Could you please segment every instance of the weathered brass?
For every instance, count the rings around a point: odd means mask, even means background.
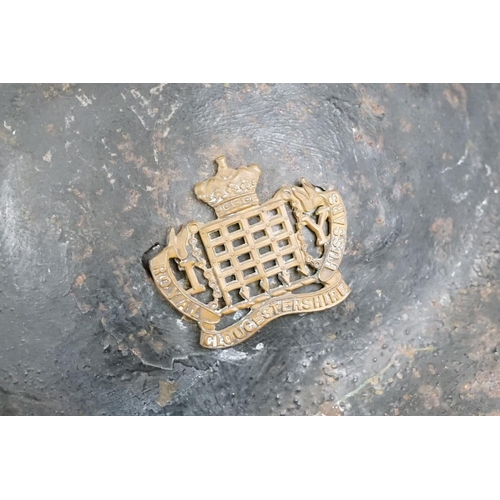
[[[214,177],[195,186],[196,197],[214,207],[218,218],[206,224],[191,222],[177,233],[171,228],[167,246],[149,262],[152,275],[161,294],[184,315],[197,321],[201,329],[200,345],[209,348],[226,348],[243,342],[272,320],[283,315],[319,311],[335,306],[346,298],[351,291],[338,270],[344,252],[347,230],[346,210],[339,193],[333,190],[326,191],[314,186],[302,178],[300,187],[283,187],[267,202],[260,205],[256,193],[256,187],[261,172],[259,166],[252,165],[234,170],[227,166],[224,156],[215,159],[219,170]],[[233,317],[233,323],[217,330],[216,326],[226,317]],[[308,241],[308,234],[314,241]]]

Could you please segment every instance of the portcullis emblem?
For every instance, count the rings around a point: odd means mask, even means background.
[[[347,222],[345,207],[339,193],[334,190],[324,191],[301,178],[301,186],[284,186],[267,202],[260,204],[255,190],[261,172],[258,164],[236,169],[228,168],[225,157],[215,159],[219,170],[214,177],[195,186],[196,196],[214,208],[218,219],[205,224],[190,222],[177,233],[171,228],[167,246],[149,261],[149,266],[158,290],[176,308],[184,315],[198,322],[201,331],[200,344],[204,347],[213,349],[230,347],[245,341],[270,321],[284,315],[319,311],[335,306],[345,299],[351,291],[338,270],[346,244]]]

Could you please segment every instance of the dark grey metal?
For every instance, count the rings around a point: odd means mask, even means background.
[[[500,316],[500,262],[498,220],[500,213],[500,85],[72,85],[1,85],[0,94],[0,414],[283,415],[347,414],[500,414],[499,320]],[[224,153],[232,166],[257,163],[263,168],[257,194],[263,202],[284,184],[297,183],[302,175],[314,184],[340,190],[348,210],[349,236],[342,272],[353,293],[345,303],[326,312],[279,318],[238,348],[212,352],[199,347],[197,326],[187,321],[159,296],[141,263],[142,254],[156,242],[164,245],[167,228],[195,220],[205,222],[215,217],[210,208],[194,198],[193,185],[216,172],[211,160]]]

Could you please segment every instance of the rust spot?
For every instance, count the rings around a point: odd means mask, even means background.
[[[462,111],[466,111],[467,99],[467,94],[466,90],[462,85],[457,83],[453,83],[450,88],[446,89],[444,93],[445,98],[454,109],[459,109]]]
[[[412,124],[404,119],[401,119],[400,123],[401,127],[401,128],[405,133],[409,133],[410,132],[412,128]]]
[[[405,182],[403,185],[403,190],[404,194],[409,195],[412,197],[414,196],[413,193],[413,185],[409,182]]]
[[[91,255],[93,251],[92,247],[90,245],[85,247],[82,257],[82,259],[86,259],[91,256]]]
[[[423,398],[423,404],[426,409],[430,410],[440,406],[440,402],[441,390],[439,387],[434,387],[428,384],[420,387],[418,392]]]
[[[452,218],[440,218],[436,219],[430,228],[430,230],[434,235],[437,240],[442,243],[446,243],[450,241],[452,236],[453,230],[453,222]]]
[[[92,255],[93,251],[92,247],[89,245],[84,248],[83,253],[84,254],[80,254],[80,250],[79,248],[75,248],[73,252],[72,257],[73,262],[80,262],[86,259]],[[82,216],[82,217],[77,225],[80,226],[83,224],[83,220],[84,216]]]
[[[420,352],[432,352],[436,351],[434,346],[430,346],[422,348],[416,348],[409,346],[405,346],[401,351],[403,355],[407,358],[411,360],[413,360],[417,353]]]
[[[360,101],[361,103],[361,111],[364,111],[376,117],[380,118],[385,115],[385,108],[381,105],[376,102],[372,97],[365,93],[365,89],[362,87],[361,91],[364,95],[363,94]]]
[[[75,196],[81,199],[84,199],[86,197],[85,193],[82,192],[75,188],[72,188],[71,191]]]
[[[131,289],[130,279],[126,269],[127,263],[124,258],[119,257],[115,257],[111,262],[115,268],[113,272],[117,278],[118,282],[124,293],[126,297],[125,302],[130,313],[133,316],[137,315],[142,304],[139,300],[135,299]]]
[[[256,84],[257,87],[259,91],[263,94],[268,94],[271,90],[271,89],[268,84],[263,83],[261,84]]]
[[[80,301],[73,295],[75,294],[71,294],[71,296],[75,299],[78,309],[84,314],[88,313],[89,312],[93,309],[92,306],[87,303]]]
[[[490,295],[494,293],[498,295],[498,288],[493,286],[489,281],[486,285],[481,287],[480,292],[481,297],[483,300],[487,300]]]
[[[361,175],[357,173],[353,175],[353,180],[355,181],[356,185],[360,186],[363,191],[368,191],[372,186],[368,179],[363,175],[361,173]],[[373,143],[374,142],[370,143],[373,144]]]
[[[380,326],[380,325],[382,321],[382,314],[379,312],[378,312],[370,323],[370,327],[373,328]]]
[[[51,135],[56,135],[56,129],[54,125],[52,124],[47,124],[45,127],[45,132]]]
[[[162,407],[166,406],[172,399],[174,395],[178,388],[178,384],[176,382],[160,380],[159,383],[159,395],[157,401],[158,404]]]
[[[64,94],[73,94],[72,84],[66,83],[61,84],[44,84],[42,87],[42,94],[45,99],[50,99],[58,97]]]
[[[76,225],[78,226],[76,227],[81,227],[84,223],[85,219],[85,215],[81,215],[79,220]]]
[[[137,190],[131,189],[133,190],[130,190],[128,199],[130,204],[126,207],[125,206],[124,211],[128,211],[132,209],[133,208],[137,207],[138,201],[141,195]]]
[[[303,122],[307,120],[309,116],[310,110],[308,110],[307,106],[302,103],[292,102],[288,102],[285,104],[285,108],[288,113],[291,114],[300,121]]]
[[[354,311],[356,306],[355,307],[355,302],[349,299],[345,302],[345,309],[350,312]]]
[[[362,142],[371,148],[374,148],[377,152],[381,151],[384,145],[384,139],[383,134],[377,137],[373,137],[362,129],[358,129],[354,136],[354,140],[358,142]]]
[[[470,397],[474,395],[487,394],[489,398],[500,398],[500,368],[495,368],[494,370],[488,371],[479,371],[476,376],[474,381],[466,385],[461,389],[465,389]]]
[[[133,151],[133,145],[129,138],[128,134],[126,134],[122,137],[126,140],[124,142],[117,144],[117,149],[122,152],[123,157],[126,162],[135,164],[137,168],[141,169],[145,166],[146,160],[143,156],[137,156]]]
[[[75,286],[81,288],[84,284],[86,280],[87,276],[83,273],[82,273],[75,279],[74,284]]]
[[[330,402],[323,402],[319,407],[321,416],[343,416],[344,414],[342,410],[338,406],[333,404]]]
[[[0,140],[6,144],[13,146],[15,146],[17,143],[15,136],[9,133],[5,130],[2,129],[4,128],[0,128]]]

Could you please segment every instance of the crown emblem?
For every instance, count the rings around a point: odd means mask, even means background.
[[[347,221],[345,207],[339,193],[334,190],[323,190],[301,178],[301,186],[284,186],[267,202],[260,204],[255,190],[261,173],[260,167],[254,164],[236,169],[229,168],[224,156],[215,159],[218,169],[215,176],[194,186],[196,196],[214,208],[218,219],[204,224],[193,221],[176,232],[171,228],[167,245],[153,256],[146,252],[152,277],[160,293],[184,315],[198,322],[201,330],[200,344],[211,349],[233,346],[246,340],[271,321],[283,315],[319,311],[335,306],[347,297],[350,291],[339,270],[345,247],[347,232]],[[314,244],[304,237],[304,228],[315,235]],[[223,319],[226,326],[216,329]]]
[[[258,198],[256,194],[256,188],[260,175],[261,171],[259,166],[254,164],[246,167],[241,167],[236,170],[228,167],[225,156],[220,156],[215,161],[219,167],[216,175],[208,180],[201,182],[196,185],[194,190],[197,197],[214,208],[219,218],[259,204]]]

